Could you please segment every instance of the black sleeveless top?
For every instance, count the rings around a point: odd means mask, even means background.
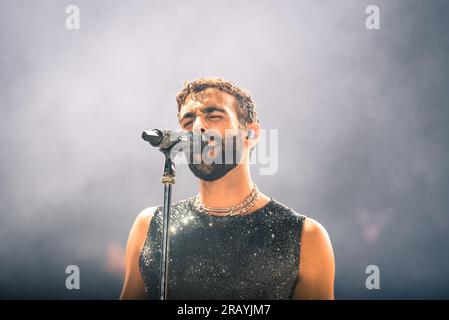
[[[248,215],[222,217],[210,215],[195,208],[192,197],[172,205],[169,233],[169,251],[167,299],[198,299],[202,300],[219,299],[291,299],[295,285],[298,279],[301,232],[306,217],[296,212],[272,198],[265,206]],[[140,269],[148,298],[159,299],[161,242],[163,207],[158,207],[151,221],[146,239],[140,255]]]

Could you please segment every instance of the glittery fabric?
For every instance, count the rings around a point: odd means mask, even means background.
[[[248,215],[221,217],[210,215],[193,207],[194,197],[173,204],[170,219],[168,280],[167,299],[291,299],[298,276],[301,232],[305,217],[299,214],[272,198],[265,206]],[[140,258],[140,268],[148,298],[159,299],[161,236],[163,211],[160,206],[154,213]]]

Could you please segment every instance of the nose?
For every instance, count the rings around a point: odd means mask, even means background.
[[[206,127],[204,123],[202,121],[201,117],[196,117],[193,124],[192,131],[203,134],[204,133],[206,132]]]

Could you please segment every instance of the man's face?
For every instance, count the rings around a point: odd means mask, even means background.
[[[241,159],[243,148],[243,134],[237,113],[238,108],[235,98],[231,95],[225,92],[215,89],[208,89],[188,96],[185,103],[181,108],[179,116],[180,125],[184,130],[191,131],[202,134],[205,140],[201,145],[201,152],[193,154],[193,163],[189,163],[189,167],[196,177],[208,181],[212,181],[221,178],[238,165]],[[215,152],[220,149],[222,152]]]

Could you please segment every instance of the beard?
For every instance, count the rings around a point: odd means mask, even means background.
[[[189,167],[193,174],[198,178],[207,181],[214,181],[219,179],[226,175],[226,174],[237,166],[237,164],[214,164],[216,163],[210,164],[202,163],[200,164],[189,164]]]
[[[223,177],[237,166],[240,162],[242,154],[242,148],[238,146],[237,140],[237,136],[231,136],[221,140],[221,151],[216,153],[216,148],[210,150],[214,150],[214,155],[210,156],[206,156],[208,160],[206,164],[203,158],[205,153],[207,153],[207,148],[211,148],[207,141],[201,141],[201,154],[195,154],[202,157],[199,163],[189,162],[189,167],[193,174],[198,178],[207,181],[214,181]],[[232,161],[226,159],[225,155],[232,155]],[[226,160],[228,160],[226,164]]]

